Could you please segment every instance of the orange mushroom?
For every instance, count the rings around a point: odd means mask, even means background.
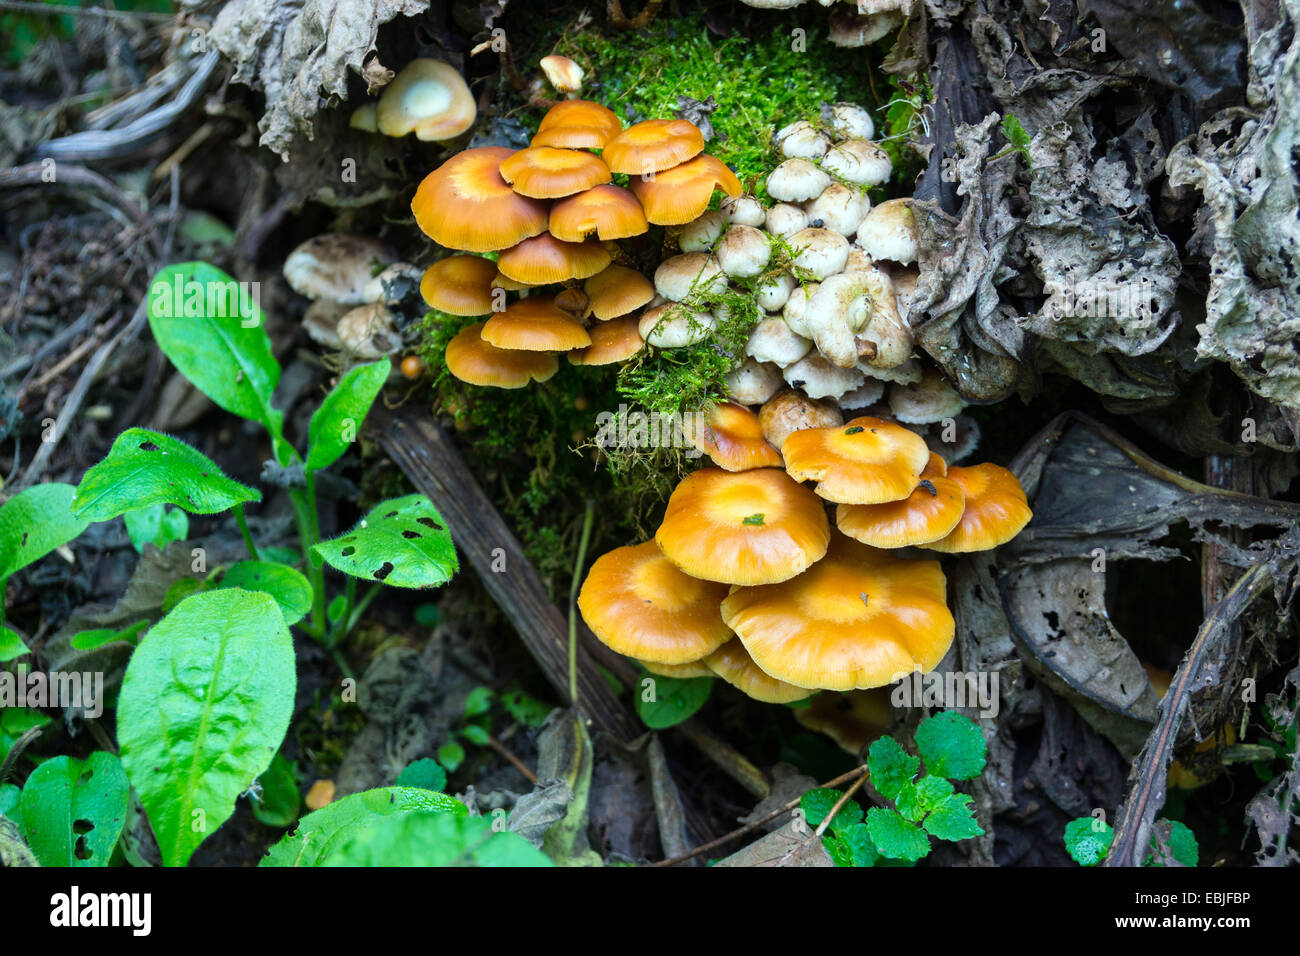
[[[456,255],[438,261],[427,269],[420,283],[420,293],[430,307],[449,314],[461,316],[485,315],[492,311],[493,303],[492,281],[497,273],[496,264],[488,259],[470,255]]]
[[[618,116],[603,105],[585,100],[568,100],[559,103],[550,109],[541,121],[538,132],[529,145],[579,149],[602,149],[607,142],[620,134],[623,128]]]
[[[798,686],[842,691],[884,686],[915,670],[928,672],[938,665],[954,639],[955,622],[946,604],[946,581],[937,561],[907,561],[836,534],[825,557],[804,573],[782,583],[734,588],[722,604],[722,614],[760,668],[773,677]]]
[[[704,663],[710,671],[751,698],[768,703],[787,703],[807,698],[810,694],[809,690],[773,678],[756,665],[739,638],[733,638],[704,659]]]
[[[719,606],[727,590],[723,585],[690,577],[665,559],[653,541],[616,549],[595,560],[579,592],[578,607],[586,623],[600,640],[616,652],[648,663],[674,665],[698,661],[725,643],[732,636],[720,617]]]
[[[690,575],[707,580],[746,585],[781,582],[797,575],[824,556],[831,533],[821,501],[782,471],[773,467],[733,473],[717,468],[705,468],[688,475],[672,492],[655,539],[667,559]]]
[[[1012,540],[1028,523],[1033,516],[1025,494],[1015,475],[1005,468],[991,463],[986,463],[966,467],[954,466],[948,470],[947,478],[959,486],[965,497],[965,509],[960,521],[948,535],[923,546],[929,549],[949,553],[961,553],[989,550]]]
[[[410,207],[421,230],[435,242],[447,248],[476,252],[495,251],[508,248],[546,231],[550,208],[546,203],[517,194],[499,175],[499,166],[514,151],[503,147],[480,147],[459,152],[425,177],[416,191]]]
[[[589,330],[591,345],[568,353],[571,364],[591,366],[611,364],[624,361],[637,353],[645,345],[638,329],[638,319],[634,316],[625,316],[606,322],[598,323]]]
[[[531,381],[544,382],[558,371],[558,356],[553,353],[501,349],[483,340],[481,333],[485,323],[476,323],[465,328],[454,337],[446,348],[445,359],[448,370],[459,380],[475,385],[512,389],[526,387]]]
[[[500,273],[510,279],[529,285],[542,285],[590,277],[604,270],[612,261],[609,252],[597,241],[589,240],[579,243],[561,241],[545,231],[540,235],[525,240],[505,251],[499,256],[497,264]]]
[[[872,504],[906,498],[918,486],[921,472],[929,461],[930,451],[921,436],[894,423],[864,415],[841,426],[798,430],[786,436],[782,449],[788,473],[798,481],[817,481],[816,493],[822,497],[837,503]]]
[[[642,206],[648,222],[660,225],[680,225],[694,221],[706,211],[715,188],[720,188],[730,196],[735,197],[741,195],[742,187],[734,173],[718,159],[706,154],[649,177],[636,176],[631,179],[630,187]]]
[[[550,214],[549,231],[558,238],[567,241],[580,241],[594,233],[600,240],[615,240],[644,234],[648,229],[648,222],[639,202],[631,192],[615,185],[603,184],[564,199],[553,206]]]
[[[884,687],[840,693],[824,692],[816,695],[808,706],[795,711],[795,719],[803,727],[826,735],[847,752],[856,756],[870,743],[884,733],[892,722],[891,691]]]
[[[546,147],[532,147],[516,152],[500,164],[500,175],[518,194],[537,199],[553,199],[567,197],[610,181],[611,174],[601,159],[586,151]]]
[[[922,472],[918,486],[906,499],[875,504],[838,504],[836,512],[836,524],[841,531],[858,541],[879,548],[888,549],[928,544],[947,536],[961,520],[965,505],[965,497],[960,484],[945,476],[948,467],[939,456],[931,453],[930,461]]]
[[[484,341],[501,349],[552,352],[559,352],[590,346],[592,341],[586,329],[570,315],[556,306],[550,297],[539,296],[520,300],[488,319],[480,333]]]
[[[692,159],[704,150],[704,139],[702,133],[694,124],[682,119],[655,119],[638,123],[624,130],[605,144],[602,154],[605,163],[612,172],[636,176],[642,176],[663,171]]]
[[[644,661],[637,661],[648,673],[658,676],[682,680],[703,677],[714,677],[714,672],[701,660],[675,665],[660,664]]]
[[[699,450],[709,455],[713,462],[727,471],[740,471],[763,467],[780,467],[782,463],[781,455],[764,437],[757,415],[744,406],[733,403],[719,403],[711,409],[705,421],[701,421],[702,415],[686,416],[683,425],[684,436]]]
[[[653,283],[647,278],[634,270],[623,266],[611,265],[596,275],[586,279],[583,290],[589,295],[589,312],[601,321],[629,314],[649,302],[655,295]]]

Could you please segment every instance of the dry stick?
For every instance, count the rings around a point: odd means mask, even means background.
[[[864,768],[859,777],[839,798],[833,806],[815,832],[814,836],[820,838],[829,826],[837,814],[850,799],[855,792],[867,781],[867,772]]]
[[[489,735],[488,740],[489,746],[521,773],[535,787],[539,783],[536,774],[511,751],[502,744],[496,737]]]

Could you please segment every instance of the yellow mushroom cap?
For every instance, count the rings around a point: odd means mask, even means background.
[[[624,361],[639,352],[644,345],[638,329],[638,319],[634,316],[625,316],[597,324],[588,331],[592,345],[569,353],[569,361],[576,365],[605,365]]]
[[[467,316],[487,315],[493,309],[492,281],[497,273],[496,265],[491,260],[471,255],[456,255],[438,261],[427,269],[420,283],[421,296],[430,307],[452,315]]]
[[[643,661],[637,661],[646,671],[657,676],[668,677],[681,680],[703,677],[713,677],[714,673],[703,661],[699,660],[681,664],[669,665]]]
[[[500,164],[514,152],[505,147],[480,147],[459,152],[424,178],[417,190],[410,206],[418,225],[433,241],[446,248],[477,252],[495,251],[511,247],[546,230],[549,214],[548,203],[518,195],[499,175]]]
[[[568,100],[557,104],[549,110],[540,123],[538,133],[529,145],[585,149],[602,149],[609,140],[622,133],[622,124],[617,115],[603,105],[585,100]]]
[[[535,199],[555,199],[574,195],[597,185],[610,182],[611,174],[601,159],[586,151],[548,147],[542,146],[520,150],[501,163],[500,170],[501,177],[512,186],[515,192]]]
[[[894,423],[870,416],[861,416],[844,425],[795,431],[786,437],[782,449],[788,473],[798,481],[818,481],[816,491],[821,497],[837,503],[872,504],[906,498],[916,488],[930,455],[929,447],[919,435]]]
[[[801,726],[827,735],[844,750],[855,756],[861,753],[864,747],[885,732],[892,722],[892,714],[889,688],[883,687],[844,693],[824,692],[815,696],[808,706],[795,711],[795,719]]]
[[[615,265],[611,265],[599,273],[587,279],[584,284],[584,290],[589,298],[589,310],[598,320],[606,320],[629,314],[649,302],[655,295],[653,283],[646,277],[631,268]]]
[[[965,497],[965,509],[960,521],[947,536],[923,546],[930,549],[947,553],[960,553],[989,550],[1012,540],[1028,523],[1033,516],[1025,494],[1015,475],[1007,469],[990,462],[966,467],[954,466],[948,470],[947,478],[961,487]]]
[[[641,235],[648,231],[648,223],[639,201],[629,190],[610,184],[602,184],[564,199],[554,205],[550,213],[549,230],[556,237],[566,241],[579,241],[594,233],[600,240],[614,240]]]
[[[618,134],[605,145],[602,155],[606,164],[612,172],[636,176],[659,172],[686,162],[704,150],[704,138],[699,129],[688,121],[680,119],[656,119],[637,123]]]
[[[508,278],[527,285],[542,285],[590,277],[600,272],[610,264],[611,256],[602,244],[591,239],[580,243],[562,241],[545,232],[540,235],[525,240],[500,254],[497,264],[499,272]]]
[[[733,638],[703,660],[710,671],[751,698],[768,703],[787,703],[807,698],[811,692],[806,688],[798,687],[772,677],[766,673],[755,663],[738,638]]]
[[[818,498],[779,469],[767,468],[732,473],[716,468],[705,468],[689,475],[673,490],[655,540],[668,560],[693,577],[733,584],[760,584],[784,581],[800,573],[824,556],[831,533],[824,509]]]
[[[476,107],[474,98],[460,73],[448,64],[434,59],[422,58],[409,62],[385,89],[376,107],[376,122],[379,133],[399,138],[413,132],[421,141],[439,141],[454,138],[467,130],[476,120]]]
[[[715,464],[728,471],[740,471],[763,467],[780,467],[782,463],[781,455],[764,437],[757,415],[744,406],[733,403],[721,403],[714,406],[706,416],[686,416],[683,423],[684,435],[695,447],[709,456]]]
[[[945,477],[946,465],[940,457],[932,453],[930,462],[922,472],[917,488],[906,498],[896,501],[865,505],[839,504],[836,511],[836,523],[840,531],[861,542],[877,548],[889,549],[928,544],[946,536],[961,520],[965,505],[965,497],[961,487],[955,480]]]
[[[577,604],[585,622],[599,639],[616,652],[648,663],[676,665],[697,661],[716,650],[732,636],[718,613],[726,588],[722,585],[689,577],[665,559],[653,541],[616,549],[595,560],[582,586]]]
[[[448,370],[457,378],[470,384],[510,389],[526,387],[532,381],[542,382],[553,376],[558,369],[558,356],[553,353],[500,349],[483,340],[481,334],[484,324],[476,323],[465,328],[452,339],[445,352],[445,359]]]
[[[825,558],[797,577],[778,584],[734,588],[722,604],[722,615],[757,663],[767,674],[798,686],[842,691],[884,686],[913,671],[927,672],[937,666],[953,641],[956,626],[946,603],[946,581],[937,561],[905,561],[837,534]]]
[[[720,188],[730,196],[740,196],[742,189],[739,180],[726,165],[714,157],[706,154],[650,177],[632,177],[630,187],[642,206],[648,222],[661,225],[679,225],[695,221],[706,211],[715,188]]]
[[[559,352],[590,346],[591,338],[587,331],[578,321],[555,305],[550,297],[538,296],[516,301],[487,320],[481,334],[484,341],[501,349],[550,352]]]

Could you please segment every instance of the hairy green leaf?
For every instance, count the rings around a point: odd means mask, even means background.
[[[653,729],[664,729],[683,722],[697,712],[708,701],[713,685],[713,678],[701,677],[681,679],[647,674],[643,674],[636,691],[635,704],[638,715],[647,726]],[[646,681],[653,681],[653,685],[648,685]]]
[[[161,550],[173,541],[184,540],[188,534],[188,515],[178,508],[169,508],[164,504],[158,503],[140,509],[126,512],[123,516],[130,540],[136,551],[142,553],[145,543],[152,543]]]
[[[549,867],[554,865],[542,852],[516,833],[494,830],[492,819],[467,815],[418,811],[413,813],[373,817],[361,823],[322,860],[321,865],[359,867]]]
[[[938,801],[925,819],[923,825],[926,831],[935,837],[943,840],[956,841],[982,835],[984,832],[977,822],[971,807],[972,799],[968,794],[952,793]]]
[[[358,434],[365,417],[391,371],[391,361],[386,356],[379,361],[365,365],[353,366],[327,395],[310,420],[309,429],[309,446],[305,469],[311,471],[326,468],[342,456]]]
[[[909,785],[920,769],[920,759],[910,755],[890,736],[882,736],[872,743],[868,755],[868,766],[870,778],[873,785],[883,796],[892,800],[897,798],[905,786]]]
[[[254,817],[265,825],[273,827],[288,827],[298,818],[302,798],[297,785],[295,765],[277,752],[266,770],[258,776],[256,786],[250,798],[250,804]]]
[[[381,502],[367,514],[357,526],[343,535],[317,544],[311,549],[313,558],[351,576],[407,588],[423,588],[444,584],[458,569],[458,558],[444,520],[428,499],[422,495],[415,494]]]
[[[5,626],[0,626],[0,665],[29,653],[30,651],[17,633]]]
[[[24,838],[42,866],[71,867],[106,867],[123,828],[128,806],[129,788],[126,775],[118,758],[110,753],[100,751],[92,754],[84,763],[69,756],[58,756],[45,761],[32,772],[23,788],[21,809]]]
[[[445,770],[434,760],[430,758],[422,758],[407,765],[402,771],[395,782],[396,786],[415,787],[440,792],[446,787],[447,777]]]
[[[1081,817],[1067,823],[1064,832],[1064,843],[1071,857],[1082,866],[1088,867],[1093,866],[1104,860],[1109,850],[1113,837],[1113,829],[1108,825],[1092,817]]]
[[[895,811],[874,807],[867,813],[867,826],[872,841],[882,856],[914,862],[928,854],[931,847],[926,833],[913,823],[906,820]]]
[[[218,587],[225,588],[237,588],[269,594],[275,600],[283,614],[286,625],[293,625],[304,617],[311,608],[313,597],[312,587],[306,577],[294,568],[275,562],[249,560],[236,563],[226,570]]]
[[[914,736],[918,751],[928,773],[952,779],[965,780],[979,775],[984,768],[987,750],[983,734],[978,725],[967,717],[955,711],[943,711],[921,722],[918,726]]]
[[[80,535],[93,519],[74,515],[70,509],[76,490],[73,486],[61,483],[44,483],[24,490],[0,506],[0,582]]]

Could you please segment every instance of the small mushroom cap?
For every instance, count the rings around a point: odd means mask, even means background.
[[[948,469],[947,478],[957,483],[965,494],[965,509],[960,521],[947,536],[925,545],[928,549],[949,553],[964,553],[995,548],[1013,539],[1028,523],[1032,516],[1025,494],[1015,475],[1007,469],[990,462],[966,467],[954,466]]]
[[[622,124],[616,114],[601,104],[584,100],[568,100],[557,104],[548,111],[539,125],[539,131],[529,145],[582,149],[600,149],[622,131]]]
[[[648,663],[671,665],[687,664],[702,659],[726,642],[732,636],[719,615],[719,605],[727,590],[724,585],[691,577],[669,562],[652,541],[635,546],[618,548],[595,560],[579,592],[578,606],[585,622],[601,641],[616,652]]]
[[[753,699],[768,703],[787,703],[804,699],[810,696],[810,690],[781,681],[771,677],[755,664],[739,638],[733,638],[703,660],[708,670]]]
[[[871,209],[859,226],[856,241],[874,260],[888,260],[905,264],[916,261],[918,251],[914,216],[908,199],[893,199],[881,203]]]
[[[862,409],[875,404],[883,397],[885,390],[885,384],[877,379],[869,378],[858,387],[838,398],[838,403],[843,410],[855,410]]]
[[[937,666],[953,642],[956,625],[946,603],[946,582],[938,561],[901,561],[889,552],[875,550],[837,534],[825,558],[794,579],[763,586],[734,588],[722,603],[722,614],[760,668],[773,677],[798,686],[844,691],[884,686],[915,670],[926,672]]]
[[[356,108],[350,116],[349,127],[367,132],[378,133],[377,103],[364,103]]]
[[[678,348],[703,342],[717,326],[716,318],[712,313],[695,311],[679,303],[669,303],[645,310],[638,323],[639,332],[647,343],[657,348]]]
[[[763,320],[751,331],[746,347],[747,354],[760,362],[770,362],[783,368],[796,362],[809,352],[813,342],[794,333],[782,318],[771,317]]]
[[[758,200],[749,194],[723,199],[719,210],[726,216],[726,221],[734,225],[745,225],[757,227],[763,226],[766,216],[766,211]]]
[[[682,664],[670,665],[641,661],[637,662],[650,674],[682,680],[701,677],[714,677],[714,672],[701,660]]]
[[[684,225],[678,235],[678,244],[681,252],[709,252],[722,236],[728,225],[728,219],[725,213],[720,210],[707,210],[694,220]]]
[[[810,223],[821,222],[822,226],[846,237],[853,236],[870,209],[870,201],[865,193],[835,181],[817,197],[806,204],[804,208]]]
[[[554,199],[567,197],[611,181],[610,171],[599,158],[586,151],[540,146],[519,150],[500,164],[500,175],[518,194],[537,199]]]
[[[548,55],[540,60],[539,64],[547,79],[558,92],[565,93],[575,93],[581,89],[584,73],[580,66],[568,57],[560,55]]]
[[[467,327],[455,336],[447,346],[445,359],[448,370],[459,380],[475,385],[513,389],[525,387],[534,381],[543,383],[558,371],[558,356],[552,353],[500,349],[483,340],[480,336],[485,323],[477,323]]]
[[[859,48],[871,45],[895,30],[902,23],[903,17],[895,11],[861,15],[850,10],[840,9],[831,14],[828,39],[831,44],[844,48]]]
[[[707,415],[701,414],[686,417],[683,422],[683,435],[699,450],[707,454],[716,465],[728,471],[735,472],[764,467],[780,467],[782,463],[780,453],[765,439],[757,416],[741,404],[723,403],[714,406]]]
[[[874,143],[867,140],[854,139],[845,141],[831,148],[821,162],[823,169],[843,180],[863,186],[875,186],[887,182],[892,172],[892,163],[886,152]]]
[[[765,227],[768,232],[783,238],[788,238],[808,226],[808,217],[805,211],[798,206],[788,203],[778,203],[768,211],[765,221]]]
[[[789,389],[780,393],[766,403],[759,412],[760,427],[765,438],[778,450],[782,449],[789,435],[797,431],[812,428],[828,428],[843,425],[843,416],[834,402],[812,400],[797,389]]]
[[[836,503],[871,504],[905,499],[915,489],[930,458],[930,451],[920,436],[902,426],[869,416],[854,418],[844,426],[802,430],[789,435],[782,446],[787,472],[798,481],[817,481],[817,495]]]
[[[476,106],[474,98],[460,73],[448,64],[434,59],[420,58],[409,62],[385,89],[377,104],[376,115],[378,132],[399,138],[413,132],[421,141],[440,141],[454,138],[469,129],[476,119]]]
[[[550,297],[538,296],[520,300],[488,319],[480,334],[484,341],[500,349],[554,352],[583,348],[592,345],[592,338],[580,322],[558,307]]]
[[[682,301],[692,294],[705,295],[719,293],[726,288],[727,278],[716,258],[702,253],[687,253],[671,257],[660,264],[655,273],[654,283],[657,293],[675,302]]]
[[[505,147],[480,147],[459,152],[424,178],[417,190],[410,206],[421,230],[444,248],[475,252],[499,251],[546,231],[549,212],[548,203],[519,195],[500,177],[499,166],[515,152]]]
[[[654,284],[634,269],[618,265],[610,265],[599,273],[587,279],[583,287],[589,298],[588,313],[603,321],[626,315],[647,304],[654,297]]]
[[[912,384],[892,384],[889,390],[889,406],[898,421],[909,424],[926,424],[957,416],[965,407],[965,401],[936,369],[927,369],[919,382]]]
[[[821,193],[832,181],[827,173],[806,159],[796,158],[785,160],[772,171],[767,180],[767,191],[773,198],[783,202],[802,202],[812,199]],[[769,211],[769,229],[771,215]]]
[[[845,138],[871,140],[875,131],[870,112],[858,104],[847,102],[841,102],[828,107],[823,107],[823,120],[834,134]]]
[[[802,389],[811,398],[836,398],[861,386],[865,378],[862,372],[855,368],[842,368],[834,365],[815,352],[786,367],[783,371],[786,381],[793,387]]]
[[[590,239],[583,242],[564,242],[545,232],[540,235],[526,240],[501,253],[497,263],[499,271],[509,278],[531,285],[542,285],[595,276],[611,264],[610,254],[600,242]]]
[[[578,242],[594,233],[601,240],[615,240],[644,234],[649,227],[640,203],[632,193],[621,187],[610,184],[596,186],[557,202],[550,211],[549,231],[558,238],[565,241]]]
[[[740,196],[742,186],[734,173],[716,157],[705,154],[651,176],[633,176],[629,185],[641,204],[650,223],[662,225],[681,225],[697,219],[707,208],[715,188],[721,189],[730,196]]]
[[[574,286],[565,288],[557,292],[554,297],[555,305],[575,318],[584,318],[588,313],[589,297],[582,288]]]
[[[756,227],[740,225],[731,225],[715,249],[714,254],[725,273],[731,277],[747,278],[759,275],[764,271],[771,257],[771,248],[764,233]]]
[[[733,584],[753,584],[783,581],[801,573],[825,554],[830,534],[825,511],[815,495],[777,468],[765,468],[733,473],[718,468],[705,468],[688,475],[672,493],[655,540],[667,559],[693,577]]]
[[[953,530],[961,519],[965,505],[965,497],[961,487],[955,480],[945,477],[946,465],[939,456],[932,454],[930,462],[922,473],[920,483],[908,497],[897,501],[868,505],[839,504],[836,511],[836,523],[840,531],[854,539],[877,548],[888,549],[924,545],[943,538]]]
[[[795,281],[792,276],[785,272],[763,279],[755,288],[755,301],[765,312],[775,312],[782,309],[788,300],[796,285]]]
[[[808,299],[804,314],[804,323],[822,355],[834,364],[846,368],[854,367],[865,350],[873,360],[890,359],[900,363],[910,354],[912,343],[911,330],[901,331],[902,340],[897,343],[884,337],[879,323],[897,323],[897,313],[892,307],[894,298],[886,277],[877,269],[829,275]],[[882,344],[897,346],[883,355]]]
[[[489,259],[470,255],[456,255],[438,261],[426,270],[420,284],[421,296],[431,308],[453,315],[464,316],[485,315],[492,311],[494,302],[492,281],[497,275],[497,265]]]
[[[760,405],[768,400],[785,385],[780,368],[772,364],[760,362],[748,357],[743,363],[728,373],[726,379],[728,396],[736,402],[743,405]]]
[[[775,134],[774,142],[785,158],[819,159],[824,156],[831,144],[830,138],[807,121],[800,120],[784,127]]]
[[[638,123],[624,130],[606,144],[602,153],[603,159],[611,171],[632,176],[642,176],[663,171],[686,162],[702,152],[705,144],[703,134],[694,124],[682,119],[655,119]]]
[[[801,337],[811,339],[813,334],[808,322],[808,306],[811,299],[820,287],[819,283],[814,283],[801,284],[792,290],[782,310],[782,316],[791,330]]]
[[[382,303],[369,303],[351,309],[341,317],[336,328],[337,334],[344,349],[358,358],[370,361],[400,350],[401,342],[396,333],[395,317],[391,310]]]
[[[634,316],[629,315],[596,324],[589,331],[591,346],[570,352],[568,357],[571,364],[591,366],[611,364],[624,361],[639,352],[645,343],[638,330],[638,319]]]
[[[286,258],[283,268],[285,279],[294,291],[312,300],[326,299],[348,305],[365,304],[367,287],[376,267],[392,263],[396,257],[391,248],[381,241],[369,237],[342,233],[326,233],[311,238],[298,245]]]
[[[928,446],[935,452],[941,455],[950,463],[960,462],[974,452],[979,444],[981,436],[979,427],[975,420],[966,414],[954,416],[951,427],[946,422],[938,423],[931,427],[926,438]]]
[[[503,275],[498,271],[492,283],[494,289],[498,288],[507,291],[523,291],[533,288],[533,285],[529,283],[519,282]]]
[[[848,257],[849,242],[844,236],[829,229],[808,227],[790,236],[787,240],[795,254],[792,264],[809,273],[818,281],[841,272]]]
[[[824,733],[846,752],[856,756],[871,742],[886,732],[892,721],[892,714],[889,688],[884,687],[845,693],[824,692],[816,695],[807,707],[795,710],[795,719],[802,726],[815,732]]]

